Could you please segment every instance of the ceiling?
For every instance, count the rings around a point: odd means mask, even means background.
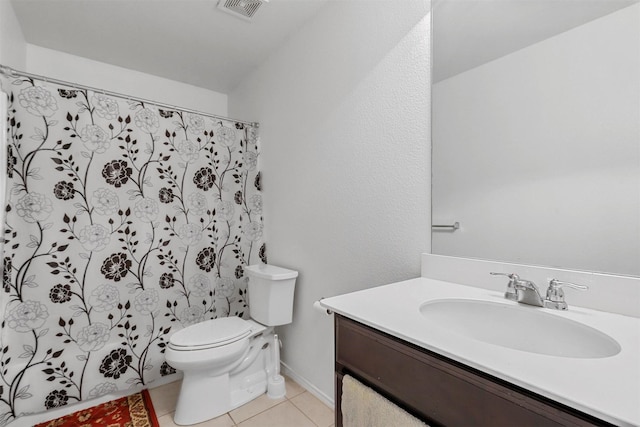
[[[434,0],[433,19],[433,82],[440,81],[546,39],[633,4],[637,4],[640,0]]]
[[[26,41],[32,44],[225,93],[229,93],[323,7],[330,0],[271,0],[260,7],[249,23],[217,9],[218,0],[11,0]],[[640,0],[434,0],[434,56],[433,81],[437,82],[535,43],[632,4]]]
[[[272,0],[260,6],[250,23],[217,9],[218,0],[11,0],[25,38],[28,43],[186,83],[223,93],[228,93],[323,7],[328,0]]]

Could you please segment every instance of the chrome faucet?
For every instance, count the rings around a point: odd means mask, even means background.
[[[510,279],[505,294],[505,298],[510,300],[529,305],[560,310],[567,310],[568,306],[564,299],[563,287],[568,287],[581,290],[587,290],[588,286],[558,280],[554,278],[549,280],[549,286],[546,292],[546,297],[543,299],[537,286],[533,281],[522,279],[515,273],[504,273],[490,272],[491,275],[496,275],[505,276]]]
[[[510,280],[507,286],[507,290],[505,293],[505,298],[522,303],[540,307],[544,307],[544,303],[538,287],[533,281],[522,279],[515,273],[504,273],[490,272],[491,275],[498,275],[507,276]]]
[[[520,280],[519,276],[514,273],[506,273],[490,272],[491,275],[496,275],[505,276],[510,279],[507,286],[507,290],[505,292],[504,297],[510,300],[517,301],[518,298],[516,289],[515,288],[515,283]]]
[[[563,287],[568,287],[580,290],[587,290],[588,286],[562,281],[554,278],[549,281],[549,286],[546,293],[546,297],[544,303],[544,307],[562,310],[567,310],[568,306],[564,298],[564,294]]]

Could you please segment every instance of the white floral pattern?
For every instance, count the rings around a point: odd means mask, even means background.
[[[235,130],[224,126],[220,126],[215,133],[216,138],[217,142],[226,147],[233,147],[236,143],[236,134]]]
[[[117,288],[108,284],[104,284],[92,291],[89,301],[93,309],[97,312],[108,312],[115,308],[119,302],[120,296]]]
[[[118,118],[119,110],[118,103],[112,98],[102,94],[96,94],[92,96],[92,102],[94,106],[96,114],[100,117],[108,120],[112,120]]]
[[[5,320],[10,328],[22,333],[30,332],[43,326],[48,318],[48,310],[44,305],[36,301],[24,301],[11,310]]]
[[[248,200],[248,204],[251,211],[258,214],[262,213],[262,196],[258,194],[251,196]]]
[[[184,140],[175,147],[178,153],[183,160],[188,163],[193,163],[198,160],[199,154],[199,147],[192,142],[188,140]]]
[[[202,297],[208,295],[210,288],[210,281],[206,275],[202,274],[197,274],[190,278],[188,285],[189,289],[195,296]]]
[[[142,108],[135,114],[135,118],[134,120],[137,127],[144,132],[151,134],[153,134],[158,131],[159,125],[159,120],[156,114],[149,108]]]
[[[111,215],[117,212],[119,208],[119,199],[116,193],[106,188],[99,188],[93,192],[91,199],[91,203],[95,212],[101,215]]]
[[[23,196],[16,204],[16,208],[18,215],[22,217],[27,222],[34,223],[46,220],[52,212],[53,208],[50,199],[43,195],[38,193],[30,193]]]
[[[157,218],[159,211],[158,203],[154,199],[148,198],[144,198],[135,204],[134,213],[137,218],[146,223],[152,222]]]
[[[192,306],[186,308],[181,312],[180,317],[181,322],[184,327],[197,323],[202,322],[204,315],[204,311],[201,307],[197,306]]]
[[[234,293],[235,287],[233,279],[226,277],[221,277],[217,279],[216,284],[217,292],[225,297],[229,297]]]
[[[108,382],[104,382],[98,384],[90,390],[89,395],[88,393],[88,398],[91,399],[97,398],[108,394],[116,392],[118,389],[115,383]]]
[[[261,239],[263,231],[263,224],[260,222],[254,221],[248,223],[246,227],[246,235],[248,239],[255,242]]]
[[[26,111],[35,116],[40,116],[49,117],[53,116],[58,109],[57,102],[50,92],[42,87],[38,86],[23,88],[19,93],[18,97],[20,105],[26,109]]]
[[[188,196],[188,204],[192,212],[197,215],[201,215],[205,213],[208,207],[206,197],[201,193],[193,193]]]
[[[76,342],[81,350],[87,352],[100,350],[109,341],[110,335],[110,328],[106,325],[99,322],[83,327],[79,332],[76,338]]]
[[[254,127],[249,127],[247,130],[247,139],[250,144],[256,144],[259,136],[258,132],[258,128]]]
[[[256,153],[252,152],[246,152],[244,155],[244,166],[247,170],[252,171],[256,169],[257,167],[257,161],[258,157]]]
[[[190,133],[195,135],[199,135],[204,129],[205,125],[205,120],[201,115],[188,113],[190,114],[186,114],[186,123]]]
[[[194,245],[199,243],[202,238],[202,229],[200,225],[196,224],[183,224],[178,230],[178,235],[185,245]]]
[[[110,145],[109,135],[98,125],[87,125],[81,131],[80,135],[85,147],[91,151],[100,154],[106,152]]]
[[[143,291],[135,297],[134,304],[136,311],[144,315],[150,314],[157,309],[158,305],[159,297],[157,290],[153,289],[148,289]]]
[[[216,213],[218,217],[226,221],[230,221],[233,218],[235,211],[234,203],[230,201],[220,200],[216,206]]]
[[[110,232],[103,226],[99,224],[94,224],[83,227],[78,236],[78,238],[84,249],[88,251],[101,251],[110,243]]]

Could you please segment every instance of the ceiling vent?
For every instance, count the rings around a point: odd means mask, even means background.
[[[268,0],[220,0],[218,4],[218,8],[232,15],[245,20],[251,20],[251,19],[263,3],[270,1]]]

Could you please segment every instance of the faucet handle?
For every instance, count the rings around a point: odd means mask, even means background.
[[[509,277],[512,280],[519,280],[519,276],[517,274],[513,273],[507,273],[493,272],[488,273],[491,275],[497,275]]]
[[[507,286],[507,290],[505,292],[505,298],[510,300],[517,301],[518,297],[517,291],[515,285],[520,281],[520,277],[514,273],[510,273],[490,272],[491,275],[504,276],[508,277],[510,280]]]
[[[553,278],[549,280],[549,288],[560,290],[560,288],[565,287],[567,287],[580,290],[588,290],[589,288],[588,286],[574,283],[571,282],[561,281],[557,279]]]
[[[587,285],[582,285],[570,282],[563,281],[553,278],[549,282],[549,286],[546,293],[545,303],[545,307],[558,309],[561,310],[567,310],[568,308],[567,304],[565,301],[563,287],[567,287],[580,290],[585,290],[589,289]]]

